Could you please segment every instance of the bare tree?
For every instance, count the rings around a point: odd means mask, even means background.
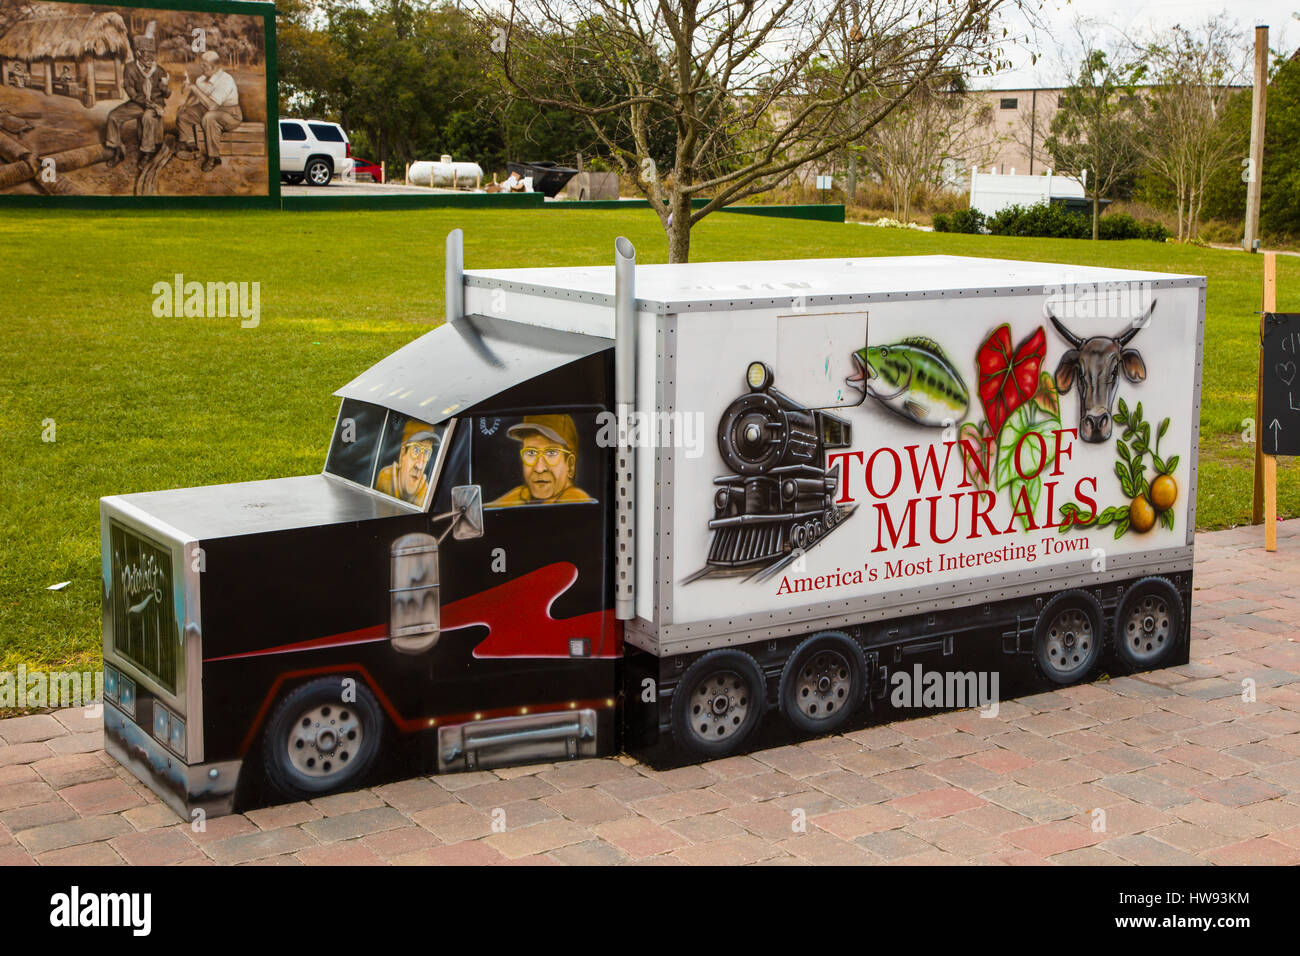
[[[1146,47],[1149,74],[1154,83],[1142,98],[1145,113],[1139,147],[1148,167],[1168,182],[1176,195],[1179,241],[1196,237],[1201,207],[1209,180],[1241,153],[1246,144],[1242,132],[1223,122],[1225,107],[1244,77],[1244,42],[1224,16],[1209,19],[1196,33],[1177,25]]]
[[[500,13],[485,0],[481,9],[504,79],[515,94],[538,104],[562,108],[586,117],[612,157],[636,182],[665,226],[671,262],[688,261],[691,227],[713,211],[779,184],[798,167],[843,150],[861,138],[936,74],[992,71],[1003,64],[1002,44],[1012,37],[1000,19],[1005,12],[1035,10],[1038,0],[738,0],[514,0]],[[666,121],[673,131],[672,155],[654,156],[649,147],[651,128]],[[616,119],[622,136],[610,133],[610,118]]]
[[[1110,196],[1119,184],[1135,172],[1140,162],[1137,139],[1139,106],[1135,86],[1146,71],[1141,64],[1114,64],[1101,49],[1087,47],[1075,81],[1061,94],[1046,144],[1060,173],[1079,182],[1092,198],[1092,239],[1098,239],[1101,200]]]
[[[959,76],[946,76],[920,87],[868,132],[863,147],[871,167],[891,197],[895,219],[905,223],[911,220],[913,202],[920,187],[942,187],[946,165],[960,161],[962,168],[989,161],[996,148],[996,129],[990,121],[991,106],[987,101],[967,95]]]

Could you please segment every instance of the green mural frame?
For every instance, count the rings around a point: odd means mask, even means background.
[[[263,18],[265,58],[267,152],[267,194],[255,196],[100,196],[16,195],[0,193],[0,208],[135,209],[206,208],[281,208],[278,121],[278,66],[276,28],[276,9],[274,3],[255,0],[119,0],[104,3],[100,0],[65,0],[87,6],[166,10],[239,15]]]

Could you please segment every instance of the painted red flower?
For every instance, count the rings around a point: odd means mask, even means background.
[[[1034,397],[1039,387],[1039,371],[1046,352],[1046,336],[1042,326],[1013,350],[1009,325],[1003,323],[986,339],[977,352],[977,363],[979,376],[979,393],[991,434],[998,435],[1006,421],[1016,409]]]

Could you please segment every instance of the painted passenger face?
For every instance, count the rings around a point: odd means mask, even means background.
[[[540,502],[553,500],[572,484],[574,457],[572,453],[547,436],[533,432],[523,439],[520,455],[523,465],[524,480],[533,499]]]
[[[402,494],[409,499],[416,495],[424,478],[424,470],[431,456],[433,448],[432,440],[405,443],[401,449],[397,472]]]

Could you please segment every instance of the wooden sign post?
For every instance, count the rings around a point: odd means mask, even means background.
[[[1300,382],[1295,382],[1296,388],[1292,391],[1288,373],[1294,380],[1297,370],[1294,343],[1288,348],[1286,335],[1270,348],[1271,323],[1277,325],[1276,253],[1269,252],[1264,255],[1264,270],[1256,410],[1254,490],[1252,516],[1255,523],[1264,522],[1266,552],[1275,551],[1277,534],[1276,479],[1276,454],[1283,451],[1283,430],[1291,424],[1289,411],[1296,410],[1293,395],[1300,392]],[[1286,405],[1279,405],[1281,386],[1286,386]],[[1276,383],[1265,376],[1281,376]],[[1290,362],[1284,359],[1288,351],[1291,355]],[[1266,447],[1272,450],[1272,454],[1265,454]],[[1266,389],[1270,397],[1266,402]]]

